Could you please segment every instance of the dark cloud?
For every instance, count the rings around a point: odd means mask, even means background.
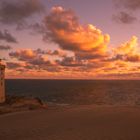
[[[43,54],[42,56],[43,50],[38,50],[40,49],[36,50],[26,49],[27,50],[23,50],[12,52],[10,52],[9,55],[11,58],[15,58],[19,61],[21,61],[27,64],[25,65],[26,69],[28,66],[28,69],[46,69],[47,66],[52,66],[52,65],[51,61],[47,59]]]
[[[79,67],[85,65],[81,62],[83,61],[79,61],[77,60],[73,57],[67,57],[69,56],[65,57],[61,60],[59,60],[55,61],[60,65],[62,66],[73,67]]]
[[[62,67],[79,67],[84,66],[84,63],[82,61],[78,60],[77,60],[73,57],[69,57],[64,55],[63,53],[58,50],[51,51],[49,50],[35,49],[37,50],[25,49],[27,50],[23,50],[12,52],[10,52],[9,55],[11,58],[15,58],[19,61],[21,61],[25,64],[24,67],[24,68],[29,69],[33,69],[38,70],[36,69],[44,70],[50,72],[59,72]],[[48,59],[48,56],[55,56],[53,55],[58,56],[55,60],[52,60],[52,61]],[[16,65],[15,63],[9,64],[9,67],[17,67],[21,65]],[[62,58],[57,60],[56,60],[57,58]]]
[[[140,62],[140,55],[129,55],[131,56],[127,56],[126,59],[127,61],[134,62]]]
[[[60,55],[60,52],[57,50],[52,51],[50,50],[43,50],[39,48],[33,51],[36,52],[34,53],[41,54],[54,55]]]
[[[113,20],[119,23],[127,24],[131,24],[135,22],[136,20],[137,22],[137,18],[132,15],[125,12],[121,12],[116,15],[113,15]]]
[[[123,0],[124,2],[124,6],[129,9],[134,10],[140,9],[140,0]]]
[[[99,61],[93,62],[88,60],[93,60],[93,56],[92,58],[88,58],[86,56],[82,56],[80,55],[79,57],[75,56],[70,56],[64,55],[58,50],[51,51],[47,50],[37,49],[36,50],[26,49],[27,50],[23,50],[12,52],[10,52],[9,55],[11,58],[15,58],[19,61],[25,64],[25,65],[21,67],[24,67],[25,69],[44,70],[50,72],[59,72],[63,70],[61,69],[69,68],[67,69],[68,71],[71,70],[73,67],[73,70],[83,71],[89,71],[92,69],[98,68],[103,66],[102,62],[101,61],[99,65]],[[49,58],[48,56],[54,56],[54,55],[58,57],[52,60],[50,59]],[[102,56],[96,56],[95,60],[96,59]],[[87,58],[84,58],[85,57]]]
[[[21,1],[17,0],[2,0],[0,3],[0,21],[5,24],[16,24],[14,23],[18,24],[23,23],[25,19],[33,15],[42,11],[43,10],[43,6],[40,1],[41,0],[19,0]]]
[[[139,10],[140,10],[140,0],[113,0],[118,10],[119,9],[120,11],[125,10],[125,12],[120,12],[114,15],[113,16],[113,20],[115,20],[115,21],[120,23],[129,24],[133,23],[138,19],[136,18],[138,17],[134,16],[136,11]]]
[[[46,17],[45,22],[48,28],[54,30],[52,31],[57,30],[66,30],[67,32],[71,32],[76,31],[78,24],[78,17],[74,14],[72,10],[65,10],[61,7],[53,7],[51,13],[47,16]]]
[[[105,60],[109,62],[109,61],[112,62],[110,61],[115,61],[119,60],[127,62],[127,61],[132,62],[140,62],[140,55],[128,55],[124,54],[124,55],[117,54],[117,55],[111,58],[112,59]]]
[[[19,60],[24,61],[33,59],[37,57],[46,56],[50,56],[48,55],[52,56],[65,57],[66,53],[65,55],[65,52],[58,50],[52,50],[54,51],[50,50],[43,50],[38,48],[38,49],[35,50],[29,49],[22,50],[11,52],[9,54],[10,57],[17,58]]]
[[[26,22],[18,24],[17,23],[16,30],[22,31],[20,30],[26,30],[30,31],[30,34],[33,35],[39,35],[39,34],[44,36],[45,32],[46,34],[45,29],[43,24],[38,22],[34,23],[26,23],[28,22],[24,23]]]
[[[10,69],[15,69],[20,67],[21,69],[21,64],[20,63],[12,62],[7,62],[6,65],[7,63],[7,68]]]
[[[20,51],[11,52],[10,51],[9,56],[13,58],[17,58],[18,60],[23,61],[31,60],[37,56],[32,50],[22,50]]]
[[[35,50],[34,49],[34,53],[36,53],[40,55],[47,55],[54,56],[65,57],[66,56],[66,52],[65,52],[61,50],[43,50],[39,48]]]
[[[2,51],[6,51],[12,49],[12,47],[8,45],[0,45],[0,50]]]
[[[29,64],[36,65],[41,67],[42,66],[48,66],[52,65],[50,61],[49,60],[45,60],[42,56],[39,56],[35,58],[27,61]]]
[[[17,43],[17,42],[16,38],[11,35],[7,30],[3,30],[5,31],[0,31],[0,40],[1,40],[11,43]]]
[[[104,58],[104,60],[106,56],[107,58],[107,55],[103,54],[105,55],[101,54],[100,54],[95,51],[95,53],[93,52],[85,52],[79,51],[75,53],[75,56],[77,60],[87,60],[100,59],[100,60]]]
[[[120,7],[125,8],[126,8],[126,9],[134,11],[135,10],[139,10],[140,8],[140,0],[114,0],[117,7],[122,8]]]
[[[71,10],[65,10],[61,7],[55,7],[57,8],[53,7],[51,12],[47,17],[46,15],[45,22],[45,26],[47,27],[46,32],[46,36],[44,36],[44,40],[48,40],[48,39],[59,44],[62,49],[67,50],[73,50],[78,49],[76,50],[80,49],[78,47],[79,44],[75,42],[68,42],[67,40],[63,40],[59,35],[59,31],[63,31],[63,30],[69,34],[70,34],[77,31],[77,27],[79,26],[78,23],[78,19]]]
[[[40,23],[35,23],[28,25],[28,27],[27,28],[32,30],[33,32],[34,34],[34,32],[37,33],[41,34],[45,34],[44,30],[45,30],[44,26]]]

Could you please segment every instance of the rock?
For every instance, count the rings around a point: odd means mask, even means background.
[[[42,99],[30,97],[26,97],[12,96],[7,96],[6,101],[5,103],[0,105],[0,114],[3,114],[13,112],[29,110],[42,109],[46,109],[48,108],[47,104],[44,103],[40,100]]]

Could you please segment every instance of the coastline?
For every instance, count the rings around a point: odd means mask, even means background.
[[[61,110],[67,110],[71,109],[75,110],[76,109],[87,109],[99,107],[104,108],[121,108],[119,109],[128,108],[136,108],[140,109],[140,105],[138,104],[105,104],[72,104],[61,103],[51,102],[43,102],[40,98],[36,97],[17,96],[9,96],[9,94],[6,98],[6,99],[5,103],[0,104],[0,116],[6,114],[13,114],[17,112],[22,112],[38,110],[56,110],[54,111]]]
[[[44,103],[38,98],[29,97],[21,96],[8,96],[7,95],[6,100],[5,102],[0,104],[0,115],[1,115],[18,112],[27,111],[42,109],[46,109],[48,108],[46,103]]]

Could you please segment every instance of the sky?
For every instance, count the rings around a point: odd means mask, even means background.
[[[67,1],[65,0],[0,0],[0,57],[6,65],[6,78],[42,79],[140,79],[140,36],[139,32],[140,12],[140,0],[73,0]]]

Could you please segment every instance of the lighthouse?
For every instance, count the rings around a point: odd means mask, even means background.
[[[0,59],[0,103],[4,103],[5,101],[5,65],[3,64],[2,63]]]

